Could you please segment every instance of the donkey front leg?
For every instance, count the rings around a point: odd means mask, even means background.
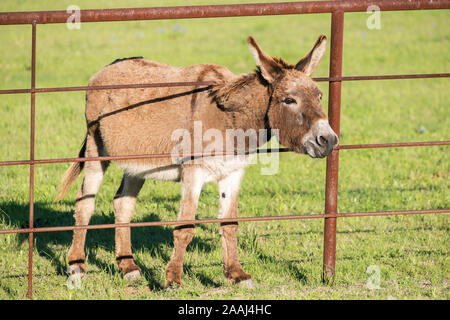
[[[201,169],[193,167],[184,167],[183,170],[181,184],[182,182],[182,192],[180,208],[177,221],[184,220],[194,220],[199,197],[203,183],[201,176]],[[166,268],[166,287],[168,287],[174,283],[178,284],[182,284],[181,278],[183,271],[183,261],[187,246],[192,240],[194,233],[194,225],[188,225],[181,225],[174,228],[174,247],[172,256]]]
[[[225,277],[236,283],[244,281],[251,287],[251,274],[245,273],[238,259],[237,240],[238,222],[229,222],[220,224],[220,233],[222,237],[223,260],[224,264],[224,273]],[[243,176],[244,170],[235,171],[222,180],[220,180],[218,184],[220,197],[220,214],[219,218],[236,218],[238,211],[238,195],[241,181]]]
[[[113,202],[115,213],[115,223],[130,223],[132,217],[134,213],[134,209],[137,196],[143,185],[145,180],[141,178],[131,176],[124,174],[121,184],[117,192]],[[131,281],[139,278],[141,270],[135,263],[132,255],[130,227],[115,228],[115,244],[116,260],[119,268],[122,272],[125,279]]]

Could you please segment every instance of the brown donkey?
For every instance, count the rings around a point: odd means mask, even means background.
[[[316,158],[326,157],[338,144],[338,138],[330,127],[321,103],[322,93],[310,77],[322,59],[326,46],[326,37],[321,35],[310,52],[295,65],[291,65],[279,58],[274,58],[264,53],[252,37],[248,37],[248,43],[257,65],[256,72],[248,74],[235,75],[223,66],[205,64],[183,67],[175,67],[137,57],[117,60],[94,75],[89,82],[90,86],[103,85],[156,82],[213,81],[214,85],[187,90],[181,87],[147,88],[87,91],[86,106],[87,135],[78,156],[86,157],[172,153],[182,150],[186,152],[199,151],[191,148],[191,143],[179,143],[180,136],[174,137],[174,133],[184,129],[182,138],[194,144],[197,134],[194,126],[200,124],[203,130],[214,130],[227,136],[235,130],[256,132],[257,144],[252,148],[245,145],[245,151],[251,151],[271,138],[271,130],[275,131],[279,142],[297,152]],[[115,161],[124,171],[122,181],[113,202],[116,223],[129,223],[134,212],[136,198],[146,179],[181,181],[182,194],[178,220],[194,220],[199,196],[204,183],[212,181],[217,182],[220,196],[220,218],[236,218],[238,210],[238,194],[245,167],[248,163],[248,156],[230,159],[217,156],[199,159],[174,157]],[[65,174],[59,196],[60,200],[84,167],[84,179],[76,200],[75,216],[76,225],[87,225],[94,211],[95,197],[108,166],[108,161],[91,161],[83,163],[74,163]],[[224,273],[226,277],[235,283],[244,281],[251,283],[249,274],[244,271],[238,259],[237,248],[237,223],[224,223],[219,227],[222,238]],[[183,258],[187,247],[194,235],[194,225],[183,225],[174,228],[174,250],[166,269],[167,284],[181,284]],[[115,252],[118,266],[126,279],[132,280],[140,276],[140,269],[134,262],[131,249],[130,228],[122,227],[115,230]],[[86,231],[75,229],[68,257],[71,272],[84,276],[84,251]],[[231,151],[218,148],[214,151]],[[240,149],[232,146],[232,152]]]

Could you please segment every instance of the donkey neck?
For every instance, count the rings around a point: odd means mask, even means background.
[[[220,120],[226,125],[227,129],[241,129],[245,130],[252,129],[257,132],[263,129],[269,129],[266,117],[270,99],[270,93],[268,85],[258,74],[254,73],[240,75],[232,80],[216,86],[212,90],[214,100],[217,104],[219,110]]]

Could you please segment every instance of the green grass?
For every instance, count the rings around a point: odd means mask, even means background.
[[[338,220],[336,275],[335,284],[329,287],[322,284],[323,220],[240,223],[239,254],[245,270],[252,274],[257,287],[251,290],[231,285],[223,276],[220,236],[216,224],[198,226],[185,258],[184,288],[177,290],[164,290],[164,270],[172,252],[172,227],[133,228],[132,232],[133,248],[136,259],[144,274],[144,278],[131,285],[122,280],[114,260],[114,230],[90,230],[87,237],[87,275],[80,290],[68,290],[66,283],[66,256],[71,240],[71,232],[35,233],[33,297],[37,299],[449,299],[449,225],[448,214],[433,215],[351,218]],[[97,23],[82,24],[81,30],[68,30],[65,25],[37,25],[37,87],[85,85],[93,74],[116,58],[141,55],[147,58],[175,65],[214,63],[224,65],[237,73],[249,72],[255,67],[245,40],[252,34],[266,51],[294,63],[309,50],[320,32],[330,36],[330,14],[292,16]],[[448,147],[411,148],[341,151],[339,169],[339,212],[449,208],[450,158]],[[342,96],[341,144],[448,140],[450,135],[450,96],[448,79],[425,79],[421,80],[344,82]],[[366,25],[367,13],[345,14],[343,75],[360,75],[450,72],[449,22],[450,11],[421,12],[381,12],[382,30],[367,30]],[[240,196],[240,216],[256,216],[322,213],[324,208],[325,161],[292,154],[281,154],[279,172],[273,176],[260,175],[261,165],[250,166],[245,175]],[[84,108],[84,92],[36,94],[36,158],[75,157],[85,134]],[[53,202],[59,182],[68,164],[36,165],[35,227],[73,225],[74,197],[81,183],[79,179],[61,204]],[[0,89],[27,88],[30,84],[31,26],[0,26]],[[29,95],[2,95],[0,101],[0,161],[29,158]],[[28,225],[29,170],[27,166],[0,167],[0,228],[20,228]],[[0,235],[0,299],[24,299],[26,294],[28,250],[27,235]],[[147,181],[140,195],[133,221],[175,220],[180,198],[180,186],[176,183]],[[91,220],[92,224],[114,223],[112,200],[121,178],[120,170],[113,165],[108,171],[97,198],[96,213]],[[65,10],[72,1],[1,1],[0,11]],[[200,199],[197,218],[216,218],[218,213],[217,186],[207,183]],[[126,1],[92,1],[80,0],[77,4],[82,8],[127,7]],[[372,265],[380,267],[380,290],[369,290],[365,284],[370,275],[365,271]],[[134,7],[186,4],[186,1],[134,1]],[[328,76],[329,50],[314,77]],[[327,106],[328,85],[319,83]],[[188,4],[206,4],[212,1],[202,0]]]

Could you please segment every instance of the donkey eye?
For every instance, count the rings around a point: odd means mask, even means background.
[[[322,93],[319,93],[319,99],[322,100]]]
[[[282,101],[286,104],[292,104],[296,103],[296,100],[292,98],[286,98]]]

